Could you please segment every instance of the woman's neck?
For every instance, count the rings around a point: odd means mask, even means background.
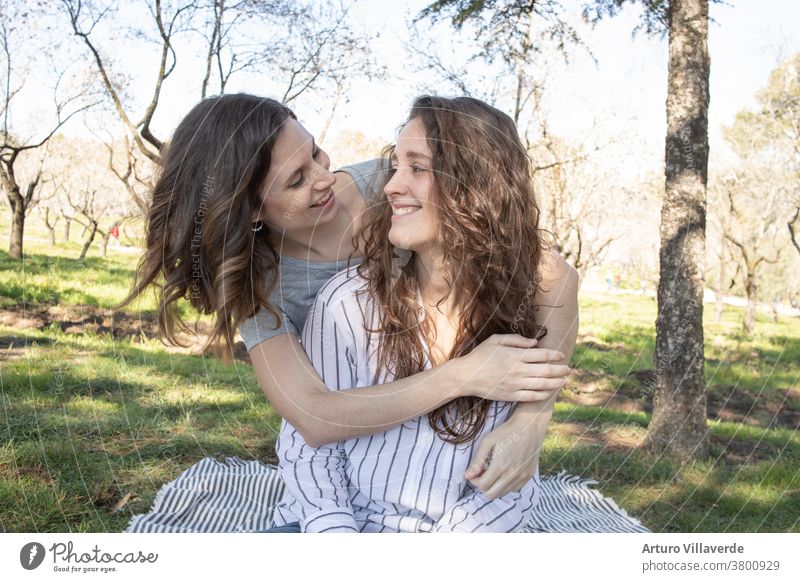
[[[429,358],[432,366],[438,365],[448,360],[455,344],[460,326],[457,290],[452,290],[445,278],[446,270],[441,253],[430,253],[422,252],[417,254],[415,265],[417,278],[422,305],[431,328],[425,332]],[[442,304],[438,305],[446,296],[447,298]]]
[[[416,253],[416,274],[423,306],[427,310],[431,308],[436,309],[440,301],[447,295],[447,300],[441,305],[437,309],[449,319],[453,318],[458,312],[456,304],[457,295],[445,278],[446,271],[443,254],[437,250],[424,251]]]

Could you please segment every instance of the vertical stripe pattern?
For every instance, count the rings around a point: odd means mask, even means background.
[[[208,457],[199,461],[183,472],[177,479],[164,485],[157,494],[149,513],[132,516],[125,533],[226,533],[262,531],[273,525],[273,513],[285,490],[278,467],[253,460],[246,461],[236,457],[230,457],[220,460]],[[650,531],[613,501],[589,486],[598,484],[595,480],[562,473],[555,475],[542,477],[540,499],[530,519],[517,531],[527,533],[646,533]],[[214,526],[207,516],[226,515]],[[240,492],[235,500],[229,497],[231,491]]]
[[[277,446],[282,476],[286,489],[275,518],[275,525],[298,520],[305,531],[392,531],[399,532],[476,531],[497,532],[512,531],[530,520],[539,496],[540,482],[538,474],[517,491],[491,501],[471,487],[464,477],[475,446],[449,444],[437,436],[424,415],[387,431],[317,448],[310,447],[289,423],[283,422]],[[364,326],[374,327],[374,321],[364,321],[365,315],[373,313],[364,289],[365,282],[352,267],[337,274],[321,288],[305,324],[302,341],[312,363],[330,390],[340,390],[371,385],[376,371],[376,337],[369,335]],[[508,418],[513,408],[505,403],[493,403],[477,441]],[[384,370],[384,381],[393,380]]]

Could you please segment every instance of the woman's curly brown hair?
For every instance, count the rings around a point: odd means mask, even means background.
[[[252,316],[262,305],[280,322],[280,314],[268,300],[277,280],[277,256],[269,240],[269,230],[266,225],[257,232],[252,231],[252,219],[262,204],[261,189],[270,166],[272,148],[286,121],[296,118],[291,110],[275,100],[244,94],[230,94],[205,99],[193,108],[180,123],[161,158],[160,171],[152,191],[152,199],[146,219],[146,250],[140,261],[131,291],[119,307],[127,305],[153,285],[157,296],[159,323],[162,341],[181,346],[176,331],[191,332],[178,311],[178,302],[185,298],[199,313],[214,315],[213,327],[207,346],[221,338],[232,352],[234,331],[240,322]]]
[[[547,330],[536,323],[534,300],[540,281],[538,269],[544,244],[539,227],[540,212],[533,191],[531,161],[518,136],[516,126],[509,116],[478,99],[423,96],[414,101],[408,120],[418,119],[423,123],[431,152],[440,230],[438,234],[444,254],[445,276],[460,312],[458,331],[449,359],[465,355],[494,333],[516,333],[540,339]],[[385,199],[369,208],[371,215],[359,235],[363,240],[366,257],[357,269],[366,282],[365,291],[377,307],[372,332],[379,334],[377,384],[380,374],[390,373],[396,378],[408,377],[425,369],[426,353],[420,334],[415,256],[397,272],[395,248],[388,241],[392,211]],[[491,402],[477,397],[461,397],[429,413],[428,420],[441,439],[457,444],[473,440],[484,427]],[[424,319],[421,330],[429,346],[435,340],[433,327]],[[391,146],[384,151],[384,168],[393,150]]]

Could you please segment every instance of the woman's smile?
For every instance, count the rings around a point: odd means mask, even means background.
[[[409,204],[397,203],[392,205],[393,214],[392,215],[392,220],[399,219],[414,213],[422,209],[421,205],[415,204]]]
[[[310,208],[320,208],[326,210],[332,207],[335,201],[335,195],[332,188],[325,197],[314,204],[311,205]]]

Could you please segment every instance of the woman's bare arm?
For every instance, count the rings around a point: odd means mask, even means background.
[[[560,359],[562,355],[552,350],[531,349],[535,341],[516,335],[495,335],[486,340],[469,354],[412,376],[381,385],[338,391],[329,391],[309,361],[298,338],[293,334],[283,334],[260,343],[249,351],[258,381],[267,398],[280,415],[296,428],[308,444],[316,446],[387,430],[408,420],[422,415],[457,397],[471,395],[520,402],[546,399],[561,387],[567,370],[565,366],[552,366],[547,362]],[[502,388],[497,386],[497,377],[505,377]]]
[[[531,478],[538,466],[539,458],[558,393],[557,389],[545,400],[534,402],[521,402],[511,417],[499,427],[484,437],[479,446],[467,475],[473,485],[478,488],[488,497],[493,499],[519,489]],[[555,350],[563,354],[563,359],[557,360],[552,364],[568,365],[576,344],[579,323],[578,300],[579,275],[556,251],[550,251],[544,258],[541,271],[543,275],[542,290],[536,295],[537,321],[547,327],[547,333],[538,343],[539,347]]]

